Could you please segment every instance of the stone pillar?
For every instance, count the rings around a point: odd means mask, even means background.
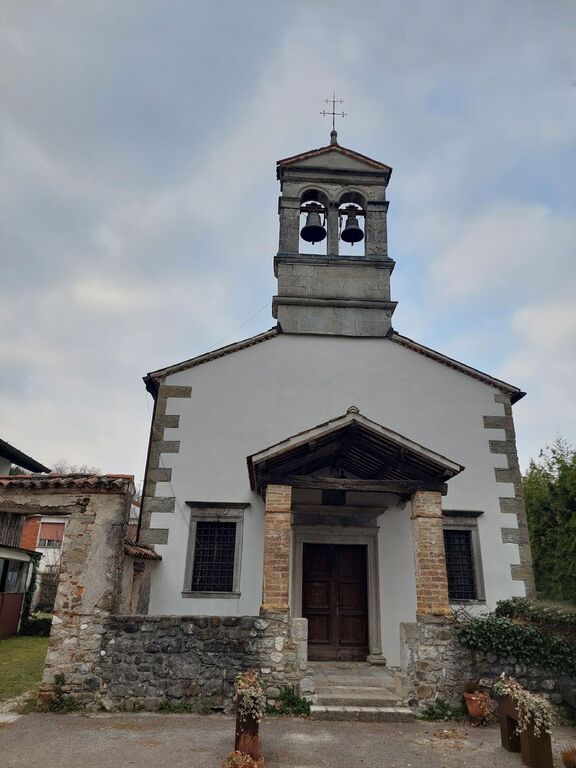
[[[326,213],[327,243],[327,255],[336,256],[339,254],[339,209],[337,203],[331,203],[327,206]]]
[[[266,492],[266,499],[264,545],[263,590],[261,611],[265,613],[288,613],[291,542],[291,502],[292,490],[290,486],[274,485],[268,485]]]
[[[417,617],[432,616],[449,616],[453,613],[450,609],[443,532],[441,496],[440,491],[416,491],[411,499],[414,555],[417,601]]]

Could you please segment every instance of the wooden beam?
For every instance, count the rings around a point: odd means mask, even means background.
[[[418,490],[440,491],[445,496],[447,492],[447,484],[440,481],[425,481],[421,480],[405,481],[366,480],[345,478],[315,477],[299,475],[261,475],[260,480],[260,486],[271,484],[287,485],[292,487],[325,490],[329,489],[351,491],[379,492],[401,494],[410,494]]]

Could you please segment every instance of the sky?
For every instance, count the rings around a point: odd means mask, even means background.
[[[514,408],[521,467],[559,434],[576,442],[576,194],[576,4],[571,0],[428,0],[380,1],[220,0],[211,3],[178,0],[3,0],[0,10],[0,165],[0,436],[46,465],[62,460],[143,478],[152,403],[141,380],[146,373],[272,327],[273,263],[278,238],[276,160],[327,144],[331,124],[319,114],[335,89],[346,115],[338,124],[339,143],[394,167],[389,187],[389,249],[396,262],[392,285],[395,330],[529,392]]]

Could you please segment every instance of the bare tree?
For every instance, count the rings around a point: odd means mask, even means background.
[[[101,470],[96,467],[90,466],[86,464],[80,465],[72,464],[65,459],[60,458],[52,467],[52,473],[59,474],[101,474]]]

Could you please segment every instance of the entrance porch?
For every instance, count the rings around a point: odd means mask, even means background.
[[[266,499],[262,611],[308,619],[308,658],[312,661],[386,663],[386,648],[382,646],[382,625],[386,625],[386,636],[400,638],[399,622],[392,628],[381,595],[383,560],[403,535],[397,522],[410,529],[409,553],[392,579],[389,566],[385,585],[388,595],[401,594],[411,585],[415,614],[404,620],[414,621],[421,616],[450,616],[443,536],[441,496],[447,492],[447,481],[463,469],[461,465],[364,417],[352,406],[345,415],[293,437],[248,458],[252,487]],[[388,518],[397,521],[387,526]]]

